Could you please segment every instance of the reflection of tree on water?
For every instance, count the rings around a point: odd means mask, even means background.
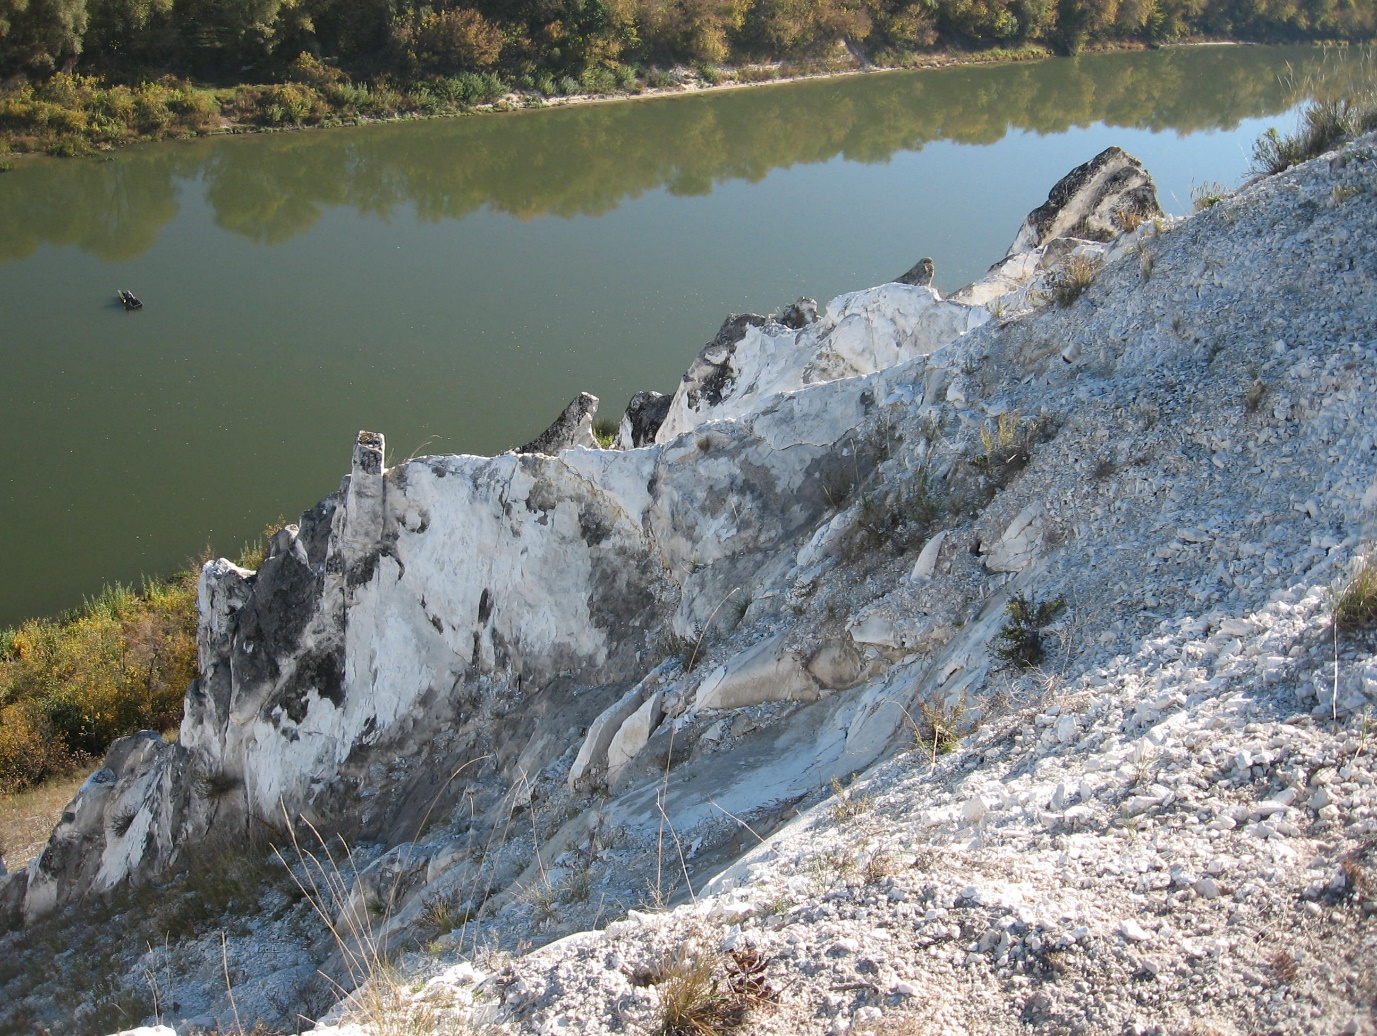
[[[92,161],[48,161],[30,177],[15,172],[0,181],[0,225],[5,228],[0,237],[0,262],[24,259],[43,246],[76,246],[104,260],[116,263],[134,258],[151,248],[161,228],[172,220],[178,213],[176,178],[194,174],[204,161],[202,154],[191,155],[187,149],[134,150],[109,164]]]
[[[1244,118],[1276,114],[1297,100],[1298,90],[1279,81],[1279,71],[1299,83],[1326,63],[1320,50],[1194,49],[830,80],[653,103],[596,105],[555,111],[266,138],[148,149],[122,155],[113,166],[79,162],[44,165],[41,176],[25,178],[23,191],[0,189],[1,260],[23,258],[41,244],[75,244],[105,259],[126,259],[145,251],[176,211],[174,179],[200,173],[219,225],[260,244],[279,244],[310,228],[327,207],[344,206],[386,219],[399,205],[412,204],[425,222],[461,218],[483,207],[524,219],[602,214],[651,189],[696,196],[729,179],[757,181],[775,169],[842,156],[852,161],[883,162],[900,150],[918,150],[934,140],[990,145],[1012,129],[1048,134],[1095,123],[1187,132],[1234,128]],[[1344,72],[1343,63],[1327,62],[1326,75]]]

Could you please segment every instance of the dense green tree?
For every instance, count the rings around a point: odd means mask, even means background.
[[[757,0],[750,17],[748,34],[753,44],[766,54],[785,55],[813,52],[835,46],[841,39],[863,39],[871,33],[873,21],[869,0]]]
[[[312,26],[313,34],[307,45],[315,52],[331,56],[352,67],[365,67],[380,60],[388,50],[391,29],[397,14],[393,0],[302,0],[304,11]]]
[[[750,8],[750,0],[643,0],[638,9],[639,36],[648,44],[653,56],[672,56],[676,54],[703,61],[722,62],[730,55],[729,38],[740,29]]]
[[[462,70],[491,68],[497,64],[503,47],[504,37],[501,29],[473,8],[458,7],[445,10],[433,10],[397,19],[393,29],[394,39],[405,53],[412,67],[426,73],[451,74]]]
[[[253,66],[269,60],[278,52],[287,60],[299,53],[309,36],[311,25],[308,10],[300,5],[299,0],[176,0],[175,16],[182,33],[183,44],[198,66],[209,69],[232,70],[247,64]]]
[[[873,14],[874,41],[882,45],[887,45],[906,50],[919,50],[928,48],[936,42],[938,33],[936,14],[932,7],[923,3],[914,3],[907,0],[881,0]]]
[[[177,36],[172,22],[173,0],[87,0],[89,18],[85,39],[85,48],[106,63],[127,58],[155,60],[174,49]]]
[[[1021,27],[1017,16],[1013,10],[1011,0],[945,0],[937,6],[940,12],[940,24],[943,34],[977,44],[1000,44],[1020,36]]]
[[[88,18],[86,0],[0,0],[0,72],[27,70],[41,71],[71,66],[81,52]]]

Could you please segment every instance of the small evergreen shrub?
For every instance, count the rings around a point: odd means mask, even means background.
[[[1027,671],[1040,665],[1046,656],[1042,631],[1064,607],[1066,603],[1064,596],[1042,603],[1018,593],[1006,605],[1007,620],[997,637],[997,643],[991,650],[1005,664],[1001,667]]]

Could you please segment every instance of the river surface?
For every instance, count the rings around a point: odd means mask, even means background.
[[[1323,51],[1299,48],[1211,47],[811,81],[699,95],[323,131],[206,139],[125,149],[106,161],[28,160],[0,178],[0,422],[9,454],[0,472],[0,625],[74,606],[106,582],[175,571],[207,546],[230,555],[278,515],[291,517],[338,486],[359,428],[386,433],[390,462],[420,453],[494,453],[534,437],[580,389],[600,396],[603,416],[617,416],[637,389],[669,390],[729,312],[770,311],[806,294],[821,300],[891,279],[928,254],[944,291],[966,284],[1004,254],[1022,218],[1069,169],[1114,143],[1141,157],[1156,178],[1164,209],[1188,212],[1193,189],[1214,180],[1233,187],[1246,175],[1252,141],[1270,125],[1291,130],[1305,81],[1344,65]],[[126,313],[114,301],[116,288],[133,289],[146,308]]]

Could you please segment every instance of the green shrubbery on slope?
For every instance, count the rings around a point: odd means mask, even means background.
[[[140,590],[114,583],[76,610],[55,618],[27,620],[17,628],[0,631],[0,794],[12,793],[45,781],[102,755],[114,739],[143,729],[166,730],[180,724],[185,690],[197,674],[197,574],[188,570],[165,580],[148,580]],[[255,569],[263,557],[262,540],[244,548],[237,562]]]

